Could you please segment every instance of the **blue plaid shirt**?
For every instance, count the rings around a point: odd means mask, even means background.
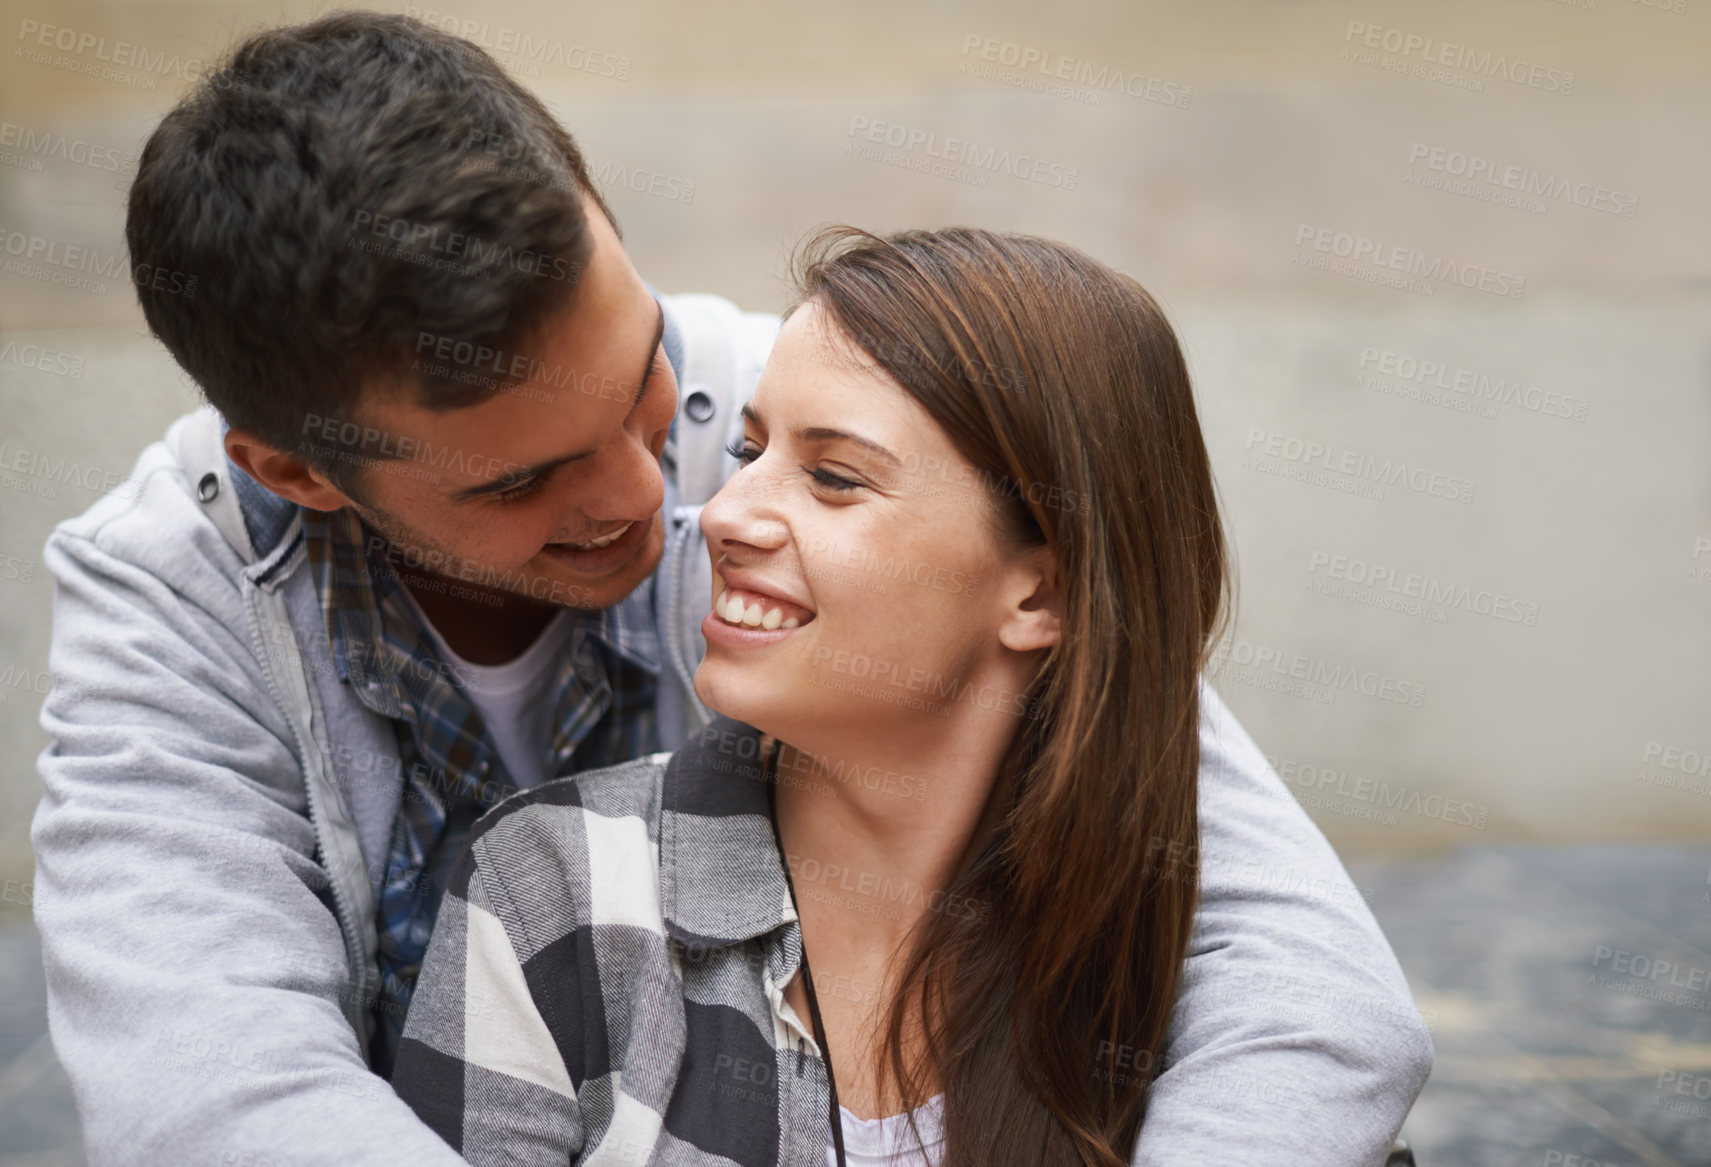
[[[330,513],[303,510],[306,545],[338,675],[365,705],[393,721],[405,776],[377,904],[380,987],[372,1052],[375,1071],[389,1077],[416,980],[451,872],[466,847],[471,826],[490,806],[517,789],[476,709],[406,596],[403,582],[378,549],[370,558],[369,529],[348,509]],[[549,774],[560,776],[635,759],[659,749],[656,707],[659,656],[650,581],[613,609],[573,611],[569,647],[558,663]]]

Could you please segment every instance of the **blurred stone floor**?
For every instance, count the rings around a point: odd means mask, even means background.
[[[1711,884],[1711,847],[1650,846],[1538,848],[1510,845],[1467,849],[1428,861],[1347,863],[1356,886],[1371,892],[1371,902],[1408,976],[1417,1003],[1434,1030],[1435,1071],[1405,1128],[1423,1167],[1601,1167],[1608,1165],[1703,1167],[1711,1162]],[[1657,962],[1669,962],[1669,972],[1653,977]]]
[[[1405,968],[1436,1045],[1436,1069],[1405,1130],[1423,1167],[1703,1167],[1711,1162],[1711,908],[1711,848],[1655,847],[1535,848],[1509,845],[1471,848],[1428,860],[1349,862],[1355,884],[1366,891]],[[0,928],[0,976],[13,991],[0,995],[0,1167],[66,1167],[84,1162],[69,1085],[46,1040],[39,944],[28,921],[14,914]],[[1652,974],[1658,962],[1668,962],[1668,974]]]

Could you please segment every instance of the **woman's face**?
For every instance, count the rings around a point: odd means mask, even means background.
[[[700,516],[712,561],[714,607],[702,624],[708,651],[694,679],[697,693],[710,707],[809,751],[860,751],[877,731],[899,746],[945,730],[957,718],[1023,713],[1031,653],[1017,653],[999,640],[1009,611],[1034,588],[1039,555],[1004,548],[986,483],[919,404],[842,336],[824,310],[811,301],[785,321],[746,414],[742,466]]]

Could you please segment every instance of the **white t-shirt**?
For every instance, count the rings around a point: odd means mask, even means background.
[[[512,782],[520,788],[532,787],[552,777],[549,768],[552,722],[556,701],[552,686],[561,652],[565,651],[572,628],[570,608],[556,613],[531,645],[512,661],[496,666],[476,665],[453,652],[406,587],[405,594],[428,630],[442,659],[461,683],[465,693],[482,718]]]
[[[943,1094],[932,1097],[913,1112],[926,1155],[924,1160],[909,1130],[908,1116],[902,1113],[873,1119],[860,1119],[841,1106],[846,1165],[850,1167],[935,1167],[942,1159],[942,1118]],[[828,1123],[828,1166],[836,1167],[836,1155]]]

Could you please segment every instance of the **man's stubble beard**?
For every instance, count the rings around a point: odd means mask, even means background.
[[[393,515],[356,500],[347,493],[349,507],[372,532],[399,550],[403,562],[391,566],[401,580],[439,581],[506,599],[516,598],[529,604],[595,610],[600,606],[576,602],[580,589],[553,581],[546,597],[537,597],[525,590],[535,575],[527,567],[533,557],[523,565],[507,570],[459,555],[421,534]],[[493,579],[522,577],[517,587],[499,587],[409,564],[412,559],[419,565],[435,553],[448,563],[456,565],[473,564]]]

